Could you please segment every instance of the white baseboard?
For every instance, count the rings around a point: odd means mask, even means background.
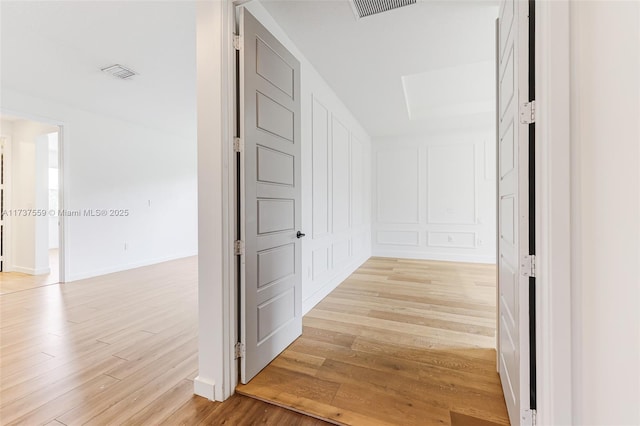
[[[169,261],[195,256],[198,254],[197,250],[190,252],[152,259],[143,260],[136,262],[114,266],[97,270],[77,273],[68,273],[66,282],[70,282],[94,277],[127,270],[148,266]]]
[[[370,258],[369,254],[366,255],[347,265],[336,275],[335,275],[324,284],[320,289],[303,301],[302,306],[302,314],[305,315],[340,284],[347,278],[365,262]]]
[[[478,255],[468,254],[452,254],[420,252],[414,252],[395,250],[374,250],[373,257],[401,258],[407,259],[428,260],[444,261],[459,262],[495,264],[496,262],[495,256]]]
[[[212,401],[215,401],[215,382],[198,376],[194,380],[194,393],[199,396],[206,398]]]
[[[51,272],[50,268],[44,268],[38,269],[18,266],[14,266],[6,269],[8,273],[9,271],[22,273],[30,275],[46,275],[50,273]]]

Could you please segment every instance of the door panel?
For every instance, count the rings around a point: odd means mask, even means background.
[[[498,353],[499,371],[511,424],[531,424],[530,396],[529,299],[529,280],[522,258],[529,254],[529,125],[520,121],[519,108],[529,100],[528,57],[528,1],[503,0],[500,7],[498,31],[498,147],[499,183],[498,222],[499,230],[498,249],[499,253],[498,268],[498,327]]]
[[[243,270],[241,274],[241,341],[246,346],[241,365],[241,381],[245,384],[300,335],[302,331],[301,298],[301,240],[295,236],[301,225],[300,88],[300,64],[246,9],[240,8],[240,32],[243,43],[240,55],[240,137],[245,141],[241,159],[241,215],[244,219],[241,238],[245,243],[245,252],[242,258]]]

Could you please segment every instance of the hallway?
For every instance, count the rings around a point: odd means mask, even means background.
[[[371,258],[335,290],[304,317],[303,335],[299,338],[247,385],[237,387],[240,393],[339,423],[361,425],[427,424],[464,425],[482,425],[509,424],[502,390],[496,369],[495,334],[495,269],[494,265],[380,258]]]

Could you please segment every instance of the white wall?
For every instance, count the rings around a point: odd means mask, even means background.
[[[307,312],[338,285],[371,255],[370,241],[371,227],[370,211],[371,189],[371,139],[350,112],[259,2],[251,2],[246,5],[247,9],[301,61],[301,83],[303,232],[308,235],[303,240],[302,252],[303,284],[303,314]]]
[[[572,229],[572,304],[573,424],[596,425],[640,425],[640,108],[640,2],[581,1],[571,3],[572,85],[571,91]]]
[[[65,210],[80,212],[81,217],[68,217],[65,233],[67,256],[67,281],[93,276],[197,254],[197,212],[196,141],[179,134],[175,135],[114,118],[103,116],[14,91],[3,87],[1,109],[14,115],[22,115],[63,124],[64,174],[63,190],[65,199]],[[128,217],[97,217],[83,216],[84,209],[101,210],[121,209],[130,211]]]
[[[462,133],[452,132],[426,135],[422,138],[401,138],[375,139],[373,153],[374,184],[373,205],[373,254],[379,256],[495,263],[495,137],[490,125],[487,129]]]

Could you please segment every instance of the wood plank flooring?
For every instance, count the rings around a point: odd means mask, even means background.
[[[508,416],[496,368],[495,335],[495,269],[492,265],[372,258],[305,316],[303,335],[288,348],[247,385],[237,387],[240,393],[314,415],[339,424],[362,425],[509,425]]]
[[[324,422],[278,407],[238,395],[222,403],[216,403],[193,395],[193,380],[197,373],[197,258],[190,258],[61,285],[57,284],[0,295],[0,424],[5,425],[172,425],[247,425],[258,424],[281,425],[320,425]]]
[[[46,285],[57,284],[59,281],[59,258],[58,249],[51,249],[49,252],[49,259],[50,273],[48,274],[34,276],[18,272],[0,272],[0,295],[35,288]]]

